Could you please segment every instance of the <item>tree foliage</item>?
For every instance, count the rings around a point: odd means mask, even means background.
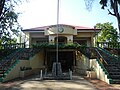
[[[117,21],[118,21],[118,25],[119,31],[120,33],[120,0],[99,0],[99,2],[101,6],[102,9],[106,9],[104,8],[107,7],[108,11],[109,14],[116,17]],[[93,0],[85,0],[85,3],[90,3],[88,2],[90,1],[95,1]],[[86,7],[90,7],[88,6],[87,5],[88,5],[90,4],[86,4],[86,5]]]
[[[108,22],[106,23],[102,23],[104,24],[98,23],[96,24],[95,27],[101,29],[101,30],[98,35],[97,38],[97,42],[111,42],[115,43],[113,42],[118,42],[118,34],[117,29],[116,29],[111,25],[113,24]]]
[[[16,36],[14,35],[18,36],[19,32],[21,28],[21,27],[18,22],[17,20],[18,18],[19,13],[16,13],[14,9],[15,2],[16,3],[18,3],[13,0],[0,0],[0,30],[2,33],[2,37],[0,41],[2,44],[8,43],[12,42],[11,43],[16,41],[14,37]]]

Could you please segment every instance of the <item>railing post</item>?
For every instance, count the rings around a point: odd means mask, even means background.
[[[14,46],[16,50],[18,47],[17,42]]]
[[[47,69],[45,69],[45,78],[47,74]]]
[[[118,48],[120,48],[120,43],[118,43]]]
[[[97,42],[97,47],[99,47],[99,42]]]
[[[70,80],[72,80],[72,72],[69,68]]]
[[[25,49],[25,42],[23,43],[24,45],[23,49],[24,47]]]
[[[42,69],[40,72],[40,78],[42,81],[43,78],[42,73]]]

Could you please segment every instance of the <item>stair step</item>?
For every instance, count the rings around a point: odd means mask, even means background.
[[[0,74],[4,74],[4,72],[0,72]]]
[[[120,79],[113,79],[112,82],[112,84],[120,84]]]
[[[99,53],[101,54],[108,64],[109,65],[105,65],[105,67],[110,76],[113,81],[112,83],[115,84],[120,84],[120,60],[118,60],[114,57],[109,55],[108,53],[104,52],[104,49],[98,49]],[[108,50],[108,52],[109,52],[109,51]]]
[[[119,72],[120,72],[120,70],[107,70],[108,74],[110,72],[116,72],[114,73]]]
[[[107,67],[107,69],[120,69],[118,67],[114,67],[110,66],[112,67]]]
[[[109,76],[113,79],[120,79],[120,75],[111,75]]]
[[[4,75],[5,74],[0,74],[0,77],[3,77]]]
[[[113,73],[109,73],[109,75],[120,75],[120,72],[111,72]]]
[[[19,49],[15,51],[15,50],[11,53],[13,54],[9,54],[11,55],[5,57],[5,58],[0,61],[0,78],[3,77],[5,76],[3,75],[7,75],[5,73],[10,67],[11,66],[13,65],[16,60],[20,59],[25,60],[26,59],[30,59],[28,58],[32,56],[36,54],[34,53],[38,53],[39,51],[39,49],[32,49],[28,48],[28,49],[25,48],[20,51]],[[2,56],[2,55],[1,54],[1,56]],[[18,56],[19,56],[19,57],[18,58]],[[46,76],[46,78],[47,78],[47,77]]]
[[[120,74],[120,72],[111,72],[113,71],[109,72],[109,74],[115,74],[113,73]]]

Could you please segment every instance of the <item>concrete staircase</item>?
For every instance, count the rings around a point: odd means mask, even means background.
[[[103,64],[109,75],[109,77],[107,77],[112,79],[112,83],[111,81],[112,84],[117,84],[115,83],[120,84],[120,60],[119,60],[113,56],[112,55],[112,54],[107,51],[106,53],[106,50],[102,49],[103,48],[99,48],[97,49],[103,58],[107,63],[108,64],[104,64],[103,62]]]
[[[112,83],[115,84],[117,83],[120,84],[120,60],[116,60],[115,62],[115,60],[111,60],[111,63],[110,61],[106,67],[105,65],[107,72],[108,70],[109,75],[112,80]]]
[[[80,50],[79,51],[83,53],[86,57],[91,58],[98,59],[98,60],[102,59],[102,61],[100,61],[105,70],[105,71],[108,75],[108,78],[111,79],[111,84],[114,84],[119,83],[120,85],[120,60],[117,59],[119,58],[117,58],[108,51],[104,49],[99,47],[100,48],[96,48],[92,47],[92,48],[87,47],[85,48],[80,48]]]
[[[36,54],[36,53],[40,51],[38,49],[26,48],[18,48],[20,49],[16,49],[15,51],[8,55],[6,55],[6,57],[1,60],[0,63],[0,82],[4,81],[3,80],[7,75],[14,67],[18,62],[19,64],[19,60],[29,60],[29,58]]]

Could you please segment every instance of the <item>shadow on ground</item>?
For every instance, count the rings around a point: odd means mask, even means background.
[[[24,79],[21,80],[21,79],[14,80],[9,82],[3,83],[1,85],[0,90],[98,90],[94,87],[93,86],[93,85],[85,80],[85,79],[80,76],[73,76],[73,80],[41,80],[37,77],[35,76],[34,76]]]

